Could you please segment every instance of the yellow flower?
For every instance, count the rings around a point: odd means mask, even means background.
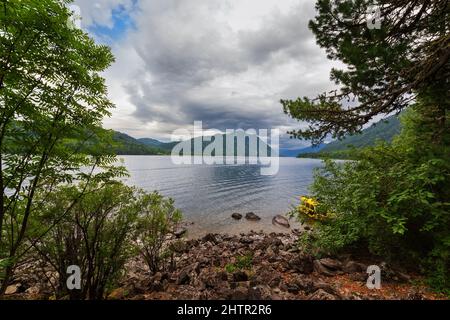
[[[327,213],[325,214],[317,211],[317,207],[320,203],[315,199],[310,197],[302,196],[300,197],[301,203],[299,207],[298,206],[298,210],[301,214],[305,215],[310,218],[316,220],[323,220],[332,215],[331,213]]]

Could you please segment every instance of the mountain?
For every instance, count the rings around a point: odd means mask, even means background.
[[[158,140],[150,138],[144,138],[136,139],[126,134],[114,131],[113,140],[116,142],[115,151],[118,155],[170,155],[173,148],[180,142],[162,142]],[[201,142],[202,137],[192,138],[188,143],[191,147],[191,154],[195,154],[194,147],[196,143],[200,143],[202,146],[202,153],[208,145],[215,141],[215,137],[211,137],[210,141],[206,141],[205,139]],[[257,140],[257,148],[262,142],[270,157],[272,151],[259,137]],[[245,155],[249,156],[249,148],[250,142],[248,137],[246,137],[245,144]],[[223,135],[224,146],[223,151],[224,155],[226,152],[226,135]],[[235,145],[234,152],[237,153],[237,138],[235,138]],[[259,149],[258,151],[258,157],[259,155]]]
[[[137,141],[147,146],[164,150],[171,152],[171,151],[176,144],[178,144],[178,142],[171,142],[165,143],[167,142],[162,142],[158,140],[150,138],[139,138],[141,139],[137,139]]]
[[[313,153],[321,151],[326,145],[327,144],[319,144],[321,145],[300,148],[290,149],[280,149],[280,156],[285,157],[296,157],[301,154],[309,153]]]
[[[196,137],[185,143],[190,144],[191,148],[191,154],[197,154],[195,151],[195,145],[197,144],[202,145],[202,154],[207,146],[214,142],[217,136],[213,136],[207,141],[201,137]],[[267,151],[267,156],[271,156],[273,150],[269,146],[258,137],[256,136],[257,155],[260,155],[259,151],[259,147],[262,143],[263,148]],[[249,156],[250,139],[247,135],[245,138],[245,156]],[[223,147],[222,151],[225,156],[226,152],[226,141],[227,136],[224,134],[222,135],[223,143]],[[235,136],[234,141],[234,154],[237,154],[237,139]],[[180,155],[184,154],[181,151]],[[212,155],[215,155],[214,151]]]
[[[362,148],[374,145],[378,140],[389,142],[399,133],[401,128],[398,116],[392,116],[375,124],[368,128],[364,129],[361,133],[347,136],[343,139],[334,141],[324,146],[319,150],[316,151],[299,153],[298,157],[307,158],[318,158],[328,156],[342,158],[350,158],[351,148]]]
[[[113,139],[116,144],[114,148],[115,153],[119,155],[160,155],[171,154],[166,149],[160,148],[144,144],[138,140],[126,134],[119,132],[115,131],[113,134]]]

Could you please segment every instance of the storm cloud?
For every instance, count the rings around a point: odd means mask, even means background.
[[[326,59],[324,51],[317,46],[313,35],[306,25],[314,16],[314,1],[308,0],[241,0],[237,1],[211,0],[164,0],[140,1],[114,0],[109,3],[117,6],[121,2],[129,11],[134,24],[124,38],[111,44],[117,61],[105,74],[110,90],[110,96],[117,107],[112,117],[105,122],[106,126],[139,137],[150,137],[167,140],[174,129],[191,127],[194,121],[203,121],[204,127],[220,130],[242,128],[266,129],[279,128],[282,132],[305,125],[289,118],[283,113],[279,100],[301,96],[313,96],[323,91],[332,89],[332,84],[329,80],[329,72],[333,64]],[[92,13],[87,20],[106,24],[111,23],[110,13],[104,12],[105,17],[101,18]],[[288,147],[293,143],[283,140]]]

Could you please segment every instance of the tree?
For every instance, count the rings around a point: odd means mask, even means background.
[[[449,292],[450,244],[449,198],[450,182],[450,132],[448,123],[450,104],[449,64],[450,50],[450,2],[445,0],[422,1],[408,0],[379,1],[381,16],[381,29],[368,29],[366,22],[366,12],[372,2],[367,0],[341,1],[317,0],[318,16],[309,24],[320,46],[326,49],[329,58],[343,61],[347,66],[347,70],[332,70],[331,77],[340,87],[340,91],[320,94],[316,99],[300,98],[295,101],[282,100],[284,109],[292,118],[309,122],[309,129],[290,132],[294,137],[311,139],[317,144],[330,135],[338,138],[358,132],[376,116],[398,113],[406,109],[402,116],[402,131],[391,145],[382,144],[359,151],[356,160],[340,164],[327,161],[325,167],[316,174],[311,190],[323,210],[330,213],[328,219],[317,222],[313,232],[304,237],[304,243],[328,252],[358,246],[389,259],[418,266],[428,274],[430,282],[436,289]]]
[[[445,146],[430,144],[433,139],[433,131],[428,128],[435,124],[417,112],[424,109],[416,103],[401,115],[402,131],[390,145],[383,143],[366,149],[356,150],[358,161],[350,161],[343,163],[337,163],[327,160],[324,167],[317,170],[311,189],[312,195],[319,200],[321,211],[330,213],[326,220],[313,222],[315,226],[310,234],[303,236],[303,244],[309,249],[335,253],[339,251],[359,248],[381,257],[386,261],[412,268],[427,274],[429,282],[434,288],[450,294],[450,222],[450,162],[450,131],[444,134]],[[303,221],[309,220],[307,216],[298,211],[293,213]]]
[[[348,133],[352,134],[360,131],[364,125],[376,116],[399,112],[416,100],[418,96],[435,97],[433,102],[439,106],[434,116],[438,127],[445,128],[445,113],[449,108],[450,86],[449,82],[450,34],[450,3],[446,0],[386,0],[378,1],[381,19],[381,29],[369,29],[367,25],[368,11],[374,1],[368,0],[318,0],[316,6],[318,14],[308,25],[316,36],[317,43],[326,50],[329,59],[340,60],[348,66],[346,70],[332,70],[331,78],[341,89],[332,92],[324,93],[313,99],[306,97],[295,100],[281,100],[284,110],[290,117],[309,122],[309,128],[290,132],[294,137],[312,139],[314,143],[319,143],[329,135],[340,138]]]
[[[122,168],[113,168],[115,158],[100,142],[108,138],[108,134],[99,128],[102,120],[113,106],[107,97],[107,90],[103,79],[99,74],[113,62],[113,56],[108,47],[96,44],[83,30],[74,29],[68,22],[71,15],[66,6],[69,2],[65,0],[1,0],[0,6],[0,186],[2,193],[0,200],[0,295],[4,292],[18,260],[32,245],[26,242],[29,222],[36,209],[47,197],[43,195],[38,203],[35,198],[38,191],[49,195],[57,185],[78,180],[106,179],[124,173]],[[80,169],[90,166],[103,168],[102,172]]]

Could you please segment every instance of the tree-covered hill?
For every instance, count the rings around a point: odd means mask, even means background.
[[[297,157],[306,158],[318,158],[327,156],[337,158],[351,158],[351,148],[362,148],[375,145],[377,141],[382,141],[391,142],[394,137],[400,132],[400,122],[397,116],[392,116],[375,124],[358,134],[346,136],[344,139],[331,142],[315,152],[310,152],[310,148],[303,149],[307,152],[301,152]]]
[[[180,142],[164,142],[151,138],[144,138],[136,139],[124,133],[114,131],[113,135],[113,139],[116,144],[114,148],[115,153],[119,155],[170,155],[173,148]],[[190,140],[191,150],[191,154],[196,154],[194,147],[195,143],[200,143],[202,146],[202,151],[216,139],[213,136],[208,142],[206,138],[199,142],[197,141],[202,139],[201,136]],[[257,139],[257,146],[259,151],[259,145],[262,143],[268,154],[270,156],[272,151],[261,139]],[[245,155],[249,156],[249,150],[250,142],[248,136],[245,139]],[[223,149],[223,154],[226,154],[226,136],[223,135],[224,148]],[[234,152],[237,153],[237,139],[235,136],[235,141]],[[183,155],[182,151],[179,155]]]
[[[126,134],[119,132],[114,132],[113,139],[116,144],[114,148],[115,153],[119,155],[166,155],[171,152],[163,148],[159,148],[154,146],[147,145],[140,141]]]

